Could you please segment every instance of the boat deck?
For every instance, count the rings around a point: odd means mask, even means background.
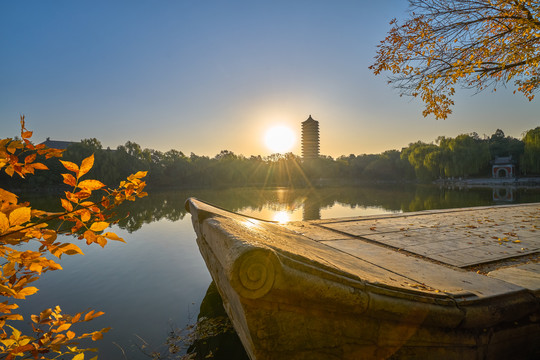
[[[503,291],[511,291],[516,285],[533,291],[536,296],[540,296],[540,204],[522,204],[495,207],[448,209],[356,218],[321,220],[290,223],[283,225],[289,229],[341,253],[344,258],[351,256],[387,272],[388,279],[396,279],[400,287],[406,286],[427,291],[483,295],[494,295]],[[483,275],[505,282],[487,281]],[[456,269],[469,270],[464,272]]]

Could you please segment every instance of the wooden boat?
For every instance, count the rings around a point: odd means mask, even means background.
[[[310,221],[280,224],[254,219],[218,208],[195,199],[188,199],[185,206],[191,213],[200,251],[223,299],[225,308],[251,359],[517,359],[540,358],[540,266],[538,259],[540,244],[540,204],[533,204],[442,210],[353,218]]]

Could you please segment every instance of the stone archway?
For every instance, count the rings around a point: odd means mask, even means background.
[[[508,170],[504,168],[501,168],[497,170],[497,177],[500,178],[504,178],[508,177]]]

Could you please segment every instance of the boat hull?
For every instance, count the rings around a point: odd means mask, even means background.
[[[521,287],[490,279],[495,286],[504,287],[504,291],[485,297],[473,296],[467,292],[453,294],[416,288],[397,287],[373,277],[364,279],[354,271],[346,271],[347,267],[355,269],[354,258],[336,253],[278,225],[255,220],[221,210],[193,199],[186,204],[191,213],[200,251],[224,301],[224,306],[247,352],[251,359],[384,359],[388,358],[409,359],[429,358],[446,359],[485,359],[532,358],[539,354],[540,324],[539,300],[535,293]]]

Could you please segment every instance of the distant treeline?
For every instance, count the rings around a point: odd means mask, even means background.
[[[62,159],[77,163],[94,152],[96,164],[87,177],[98,179],[109,185],[114,185],[130,174],[142,170],[148,170],[147,181],[150,187],[159,188],[229,186],[305,186],[322,180],[349,183],[371,181],[431,181],[439,178],[458,177],[489,177],[491,173],[491,161],[496,157],[512,156],[517,167],[517,173],[521,175],[540,175],[540,126],[526,132],[522,139],[506,136],[501,129],[488,137],[480,138],[476,133],[460,135],[454,138],[440,137],[433,143],[415,142],[402,149],[386,151],[380,154],[370,154],[341,156],[335,159],[327,156],[304,162],[299,156],[289,153],[281,155],[275,154],[267,157],[255,156],[247,157],[224,150],[212,158],[192,153],[188,156],[175,149],[164,152],[151,149],[143,149],[136,143],[129,141],[115,150],[104,149],[98,139],[85,139],[68,147]],[[60,173],[65,171],[57,160],[45,161],[52,171],[37,172],[22,184],[19,179],[11,179],[4,173],[0,178],[3,187],[50,188],[62,182]]]

